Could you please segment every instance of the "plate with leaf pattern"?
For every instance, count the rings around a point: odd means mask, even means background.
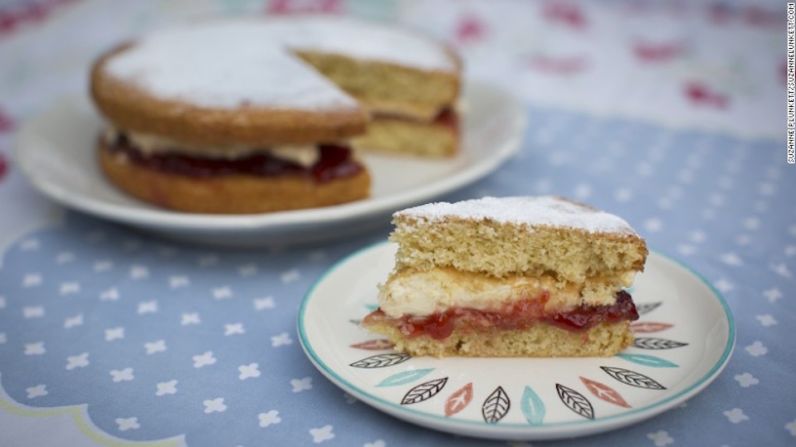
[[[544,440],[587,435],[620,428],[654,416],[676,406],[703,390],[718,376],[731,356],[736,336],[732,315],[724,299],[707,281],[681,263],[656,252],[649,255],[644,272],[638,275],[631,290],[641,318],[632,325],[636,337],[634,345],[614,357],[572,358],[447,358],[413,357],[394,351],[388,341],[362,328],[358,322],[377,305],[377,284],[385,279],[392,268],[396,245],[384,242],[366,248],[337,263],[310,290],[301,304],[298,319],[299,340],[307,356],[323,375],[352,396],[395,417],[430,428],[462,435],[509,440]]]

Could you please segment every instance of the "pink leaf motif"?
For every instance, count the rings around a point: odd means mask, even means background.
[[[689,82],[684,85],[684,93],[689,100],[694,104],[714,107],[720,109],[726,109],[730,101],[727,96],[714,91],[708,86],[699,82]]]
[[[601,383],[581,376],[580,379],[591,393],[598,398],[610,403],[627,408],[631,407],[618,392],[606,385]]]
[[[369,350],[385,350],[393,348],[393,343],[388,340],[384,339],[375,339],[363,342],[357,343],[350,345],[350,347],[358,349]]]
[[[544,6],[542,14],[548,21],[560,23],[574,29],[584,29],[587,25],[587,20],[582,10],[578,5],[564,2],[551,2],[553,3],[548,3]]]
[[[445,406],[445,415],[449,417],[461,411],[471,402],[473,395],[473,391],[472,382],[455,391],[446,401]]]
[[[486,29],[482,21],[476,16],[469,15],[461,18],[456,26],[455,35],[456,41],[462,44],[467,44],[475,42],[482,39],[484,37]]]
[[[672,327],[672,324],[656,322],[635,322],[631,324],[631,330],[635,333],[650,333],[659,332]]]

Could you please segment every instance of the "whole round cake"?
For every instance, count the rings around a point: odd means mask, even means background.
[[[256,213],[332,205],[368,197],[371,178],[352,146],[433,156],[451,155],[459,144],[454,105],[460,89],[460,60],[440,42],[403,29],[353,19],[308,17],[287,19],[231,20],[208,22],[159,31],[109,51],[97,60],[91,73],[91,94],[108,127],[98,140],[99,162],[107,177],[122,190],[152,204],[180,211],[207,213]]]

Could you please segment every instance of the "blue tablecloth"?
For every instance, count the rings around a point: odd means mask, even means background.
[[[348,397],[318,373],[303,354],[294,334],[297,308],[305,292],[331,264],[351,251],[386,237],[390,226],[348,240],[284,250],[239,252],[180,245],[70,212],[61,224],[25,233],[3,252],[0,279],[0,381],[11,402],[0,407],[0,414],[19,406],[48,407],[85,404],[92,421],[104,432],[129,440],[155,440],[183,435],[191,446],[314,445],[315,441],[331,446],[480,445],[489,443],[434,432],[396,420]],[[566,445],[700,445],[759,446],[793,445],[796,440],[796,394],[793,349],[787,335],[796,322],[794,283],[796,265],[796,167],[786,164],[784,144],[773,140],[742,140],[704,132],[668,130],[654,125],[532,107],[529,129],[521,152],[492,176],[443,199],[454,200],[491,195],[559,194],[590,203],[623,216],[647,238],[650,247],[680,259],[704,275],[725,295],[737,319],[737,346],[726,370],[710,387],[683,406],[633,427],[570,442]],[[23,433],[0,418],[2,445],[57,445],[47,432]]]

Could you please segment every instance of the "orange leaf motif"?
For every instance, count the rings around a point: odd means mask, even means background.
[[[468,383],[468,384],[454,392],[447,400],[445,404],[445,415],[449,417],[463,410],[470,402],[473,396],[473,390],[472,383]]]
[[[394,345],[389,340],[383,339],[376,339],[354,344],[350,347],[354,348],[366,350],[384,350],[391,349]]]
[[[631,324],[631,330],[635,333],[650,333],[662,331],[672,327],[672,324],[655,322],[636,322]]]
[[[580,379],[591,393],[598,398],[613,404],[627,408],[631,407],[618,392],[606,385],[601,383],[581,376]]]

